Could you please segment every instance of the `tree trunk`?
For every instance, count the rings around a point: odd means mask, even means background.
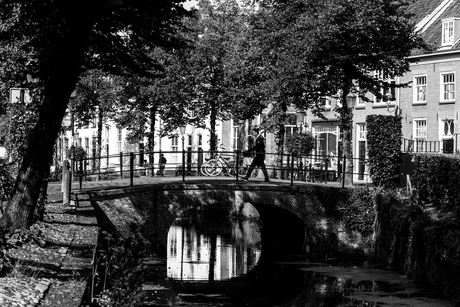
[[[213,99],[211,103],[210,123],[210,134],[211,132],[210,141],[210,150],[212,154],[213,158],[217,150],[218,142],[216,132],[216,128],[217,108],[216,103]]]
[[[26,228],[31,225],[34,210],[38,199],[41,187],[44,181],[44,177],[49,167],[49,161],[53,154],[54,145],[59,133],[69,98],[76,84],[77,78],[76,73],[73,78],[63,78],[68,81],[64,83],[56,80],[54,86],[50,86],[44,98],[42,108],[39,113],[39,119],[35,127],[30,131],[28,141],[28,146],[23,158],[16,181],[11,200],[7,204],[6,209],[2,221],[2,226],[11,230],[22,228]]]
[[[54,146],[60,130],[70,96],[74,89],[81,71],[83,60],[89,45],[89,39],[96,16],[103,7],[95,4],[89,12],[85,3],[79,3],[72,11],[73,18],[61,29],[62,36],[56,37],[50,37],[47,52],[40,55],[41,73],[41,78],[44,85],[44,90],[38,114],[38,120],[35,126],[28,134],[28,146],[25,152],[19,169],[11,199],[7,204],[0,224],[11,231],[15,229],[24,229],[31,225],[33,215],[37,202],[42,184],[53,153]]]
[[[101,167],[101,163],[102,143],[102,134],[104,118],[104,112],[100,106],[98,109],[98,116],[97,121],[98,119],[97,126],[97,141],[96,139],[97,147],[96,151],[97,163],[96,167],[98,174],[98,180],[100,180]]]
[[[285,131],[285,127],[287,107],[286,102],[285,104],[284,102],[280,104],[280,113],[278,125],[278,130],[276,133],[277,156],[277,178],[282,179],[288,179],[286,178],[285,178],[283,162],[284,158],[284,145]]]
[[[348,90],[343,89],[342,92],[342,100],[341,117],[340,117],[342,125],[343,133],[343,154],[347,156],[346,163],[346,167],[344,179],[345,179],[344,184],[346,186],[351,186],[353,183],[353,171],[354,167],[353,162],[352,137],[353,110],[348,108],[347,103],[346,97],[348,94]]]
[[[154,178],[154,147],[155,143],[154,139],[155,135],[155,121],[156,113],[157,109],[155,107],[151,107],[150,110],[150,132],[148,138],[148,145],[150,169],[150,176]]]

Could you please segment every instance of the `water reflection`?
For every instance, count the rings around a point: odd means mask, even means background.
[[[253,221],[223,217],[194,212],[190,212],[181,218],[177,219],[170,228],[168,235],[167,277],[172,279],[179,280],[221,281],[244,275],[252,269],[258,262],[261,252],[261,238],[259,225]]]
[[[264,254],[262,258],[261,229],[259,224],[245,220],[232,219],[190,212],[172,225],[168,234],[168,253],[166,271],[163,265],[161,270],[152,270],[149,281],[155,293],[155,306],[219,307],[310,307],[332,307],[369,306],[373,307],[392,306],[424,306],[453,307],[453,304],[425,289],[418,287],[397,273],[379,269],[364,259],[330,259],[318,262],[309,259],[301,255],[284,255],[286,249],[276,250],[270,247],[270,239],[264,238]],[[274,254],[274,257],[267,257],[266,253]],[[294,260],[284,260],[296,256]]]

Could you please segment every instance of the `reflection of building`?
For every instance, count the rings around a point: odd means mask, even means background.
[[[184,280],[225,280],[245,274],[256,265],[260,255],[260,244],[245,243],[235,238],[230,238],[217,234],[199,234],[194,227],[181,226],[176,222],[171,227],[168,234],[167,269],[168,267],[167,276],[170,278]],[[257,232],[258,239],[260,243],[260,234]],[[250,236],[253,238],[254,234]]]

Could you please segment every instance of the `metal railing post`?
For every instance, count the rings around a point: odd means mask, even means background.
[[[235,169],[236,174],[235,179],[236,177],[236,181],[238,184],[239,170],[239,162],[240,164],[239,157],[240,151],[238,150],[236,150],[236,160],[235,158],[236,162]]]
[[[327,184],[328,178],[328,160],[330,159],[326,158],[325,159],[325,182],[324,180],[325,184]]]
[[[346,187],[345,186],[345,179],[346,175],[345,177],[346,173],[345,175],[346,169],[346,155],[344,155],[343,158],[343,162],[342,177],[342,188]]]
[[[83,172],[83,159],[80,159],[79,164],[79,191],[82,191]]]
[[[132,151],[130,154],[130,187],[133,187],[133,179],[134,175],[133,177],[134,163],[134,154]]]
[[[184,183],[185,181],[185,150],[183,145],[182,156],[182,177]]]
[[[294,174],[294,152],[292,152],[291,155],[291,184],[289,185],[293,186]]]
[[[121,152],[119,153],[120,165],[120,178],[123,179],[123,152]]]

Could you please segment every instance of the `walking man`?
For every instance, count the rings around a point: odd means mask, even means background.
[[[163,177],[164,176],[164,172],[167,161],[167,160],[164,156],[164,154],[161,154],[160,159],[159,176]]]
[[[255,152],[255,156],[251,164],[245,177],[242,177],[243,180],[248,180],[252,172],[256,166],[260,168],[263,173],[265,178],[264,182],[270,182],[267,170],[264,162],[265,158],[265,140],[263,136],[260,132],[261,132],[260,126],[254,126],[252,130],[254,132],[255,142],[254,146],[248,149],[245,153],[253,151]]]

